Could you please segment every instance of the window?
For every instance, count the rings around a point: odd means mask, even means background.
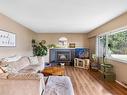
[[[116,58],[118,59],[127,61],[127,30],[123,31],[121,33],[121,31],[117,33],[114,33],[108,36],[108,50],[111,55],[111,57]]]
[[[98,53],[97,51],[99,57],[105,57],[110,58],[121,61],[127,62],[127,29],[122,29],[118,30],[114,30],[116,31],[106,33],[102,35],[99,35],[97,39],[99,40],[97,40],[98,42],[98,46],[97,44],[98,48],[97,46]]]

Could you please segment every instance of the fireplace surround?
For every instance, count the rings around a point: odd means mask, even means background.
[[[89,59],[90,53],[89,49],[85,48],[52,48],[54,49],[50,49],[49,56],[49,60],[52,65],[57,65],[61,63],[65,63],[65,65],[69,65],[74,66],[74,58],[78,58],[82,59],[86,58]]]
[[[70,48],[64,49],[60,49],[62,48],[58,49],[50,49],[50,55],[49,53],[50,57],[50,63],[54,64],[55,65],[62,63],[65,63],[65,65],[73,65],[73,63],[75,55],[75,49]]]

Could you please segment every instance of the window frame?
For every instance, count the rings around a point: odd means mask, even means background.
[[[96,41],[96,42],[98,45],[96,45],[96,52],[97,56],[99,55],[99,47],[97,47],[98,46],[100,45],[98,44],[99,42],[99,37],[102,36],[106,35],[106,39],[108,39],[108,36],[112,35],[116,33],[127,31],[127,26],[125,27],[119,28],[108,32],[102,33],[101,34],[97,36]],[[108,40],[106,40],[106,58],[111,60],[121,62],[127,64],[127,61],[126,60],[118,59],[120,58],[115,58],[111,56],[108,56]]]

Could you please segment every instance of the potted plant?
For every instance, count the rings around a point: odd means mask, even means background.
[[[40,42],[39,42],[34,39],[32,40],[33,54],[33,55],[38,57],[38,59],[40,59],[44,61],[44,56],[46,56],[48,51],[48,50],[45,44],[46,42],[47,41],[43,40]]]

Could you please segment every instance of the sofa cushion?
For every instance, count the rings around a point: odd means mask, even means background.
[[[29,59],[27,57],[23,57],[17,61],[11,62],[4,62],[0,65],[3,66],[4,66],[5,70],[5,72],[12,73],[16,73],[20,70],[24,68],[29,65],[30,65]]]
[[[30,65],[30,63],[27,57],[23,57],[17,61],[11,63],[8,65],[12,68],[13,68],[17,69],[15,70],[18,71],[24,68],[29,65]]]
[[[19,71],[21,73],[25,73],[32,72],[30,73],[35,72],[36,73],[37,72],[41,70],[41,72],[44,68],[44,64],[37,64],[33,65],[28,65],[28,66],[24,68]]]
[[[28,72],[33,73],[39,72],[37,71],[40,69],[40,65],[28,65],[28,66],[20,70],[19,73],[30,73]]]
[[[0,67],[0,74],[3,73],[5,73],[3,69],[3,68]]]

